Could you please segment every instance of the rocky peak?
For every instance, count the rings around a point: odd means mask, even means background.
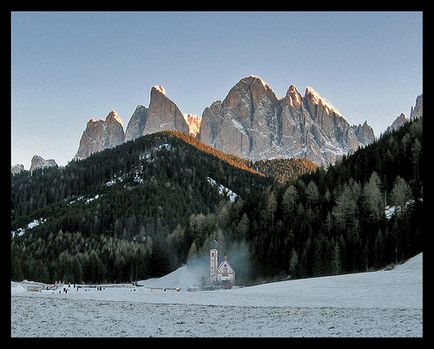
[[[117,123],[123,126],[123,122],[121,118],[117,112],[115,111],[110,111],[110,112],[107,116],[105,121],[107,122],[105,123]]]
[[[242,157],[252,161],[274,158],[291,158],[296,157],[309,159],[320,165],[326,165],[334,163],[339,157],[354,151],[361,145],[368,144],[374,140],[373,129],[366,123],[362,125],[351,127],[338,110],[327,100],[310,87],[306,88],[305,97],[301,96],[294,85],[290,86],[285,97],[279,100],[269,85],[259,78],[254,76],[250,76],[240,80],[230,91],[222,103],[216,102],[204,110],[202,117],[200,136],[201,141],[222,151]]]
[[[271,100],[273,102],[277,101],[277,98],[271,87],[260,78],[256,76],[249,76],[240,80],[229,92],[223,103],[225,108],[237,108],[240,103],[245,105],[249,103],[252,107],[256,105],[265,99]]]
[[[367,121],[365,119],[365,121],[361,126],[360,124],[356,126],[356,125],[351,126],[360,144],[364,146],[369,144],[373,142],[375,139],[374,131],[373,131],[372,127],[368,125]]]
[[[334,113],[340,116],[342,116],[342,115],[326,98],[322,97],[311,87],[307,87],[306,86],[304,99],[305,101],[314,105],[320,106],[324,108],[328,114]]]
[[[143,133],[144,135],[165,130],[176,130],[184,133],[189,134],[189,128],[185,120],[183,115],[175,103],[167,97],[165,89],[161,86],[155,86],[151,88],[149,109],[147,111],[147,118],[145,127]]]
[[[416,99],[416,104],[414,108],[412,106],[411,108],[410,115],[410,119],[412,120],[423,116],[423,95],[419,95]]]
[[[223,103],[219,100],[212,103],[210,107],[206,107],[202,114],[201,120],[201,124],[198,136],[201,141],[207,144],[211,144],[220,130],[223,122],[223,117],[221,114],[222,104]]]
[[[292,107],[297,108],[301,106],[302,104],[302,96],[294,85],[290,85],[289,89],[287,90],[286,97],[284,97],[288,100],[288,104]]]
[[[11,174],[17,174],[25,170],[23,164],[18,164],[11,166]]]
[[[46,168],[51,167],[58,167],[58,166],[54,159],[52,159],[46,160],[41,157],[42,156],[34,155],[31,161],[30,172],[33,172],[34,170]]]
[[[166,91],[164,87],[160,85],[155,85],[157,86],[153,86],[151,90],[151,94],[154,93],[160,93],[164,95],[166,95]]]
[[[135,110],[127,126],[125,134],[125,142],[135,139],[143,135],[144,130],[146,125],[147,117],[147,113],[148,109],[142,105],[138,105]]]
[[[123,123],[121,118],[115,111],[111,111],[107,116],[105,120],[101,119],[96,120],[92,118],[88,122],[86,128],[81,137],[78,151],[74,158],[76,160],[80,160],[88,157],[93,153],[101,151],[105,149],[111,148],[123,143],[125,136],[123,129]]]
[[[392,131],[397,130],[407,122],[408,120],[405,114],[403,113],[402,112],[386,130],[386,133],[388,133]]]

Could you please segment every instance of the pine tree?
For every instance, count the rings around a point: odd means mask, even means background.
[[[285,216],[293,216],[295,213],[297,206],[297,202],[298,196],[296,187],[293,185],[289,185],[283,195],[282,200],[283,211]]]
[[[297,253],[293,247],[290,254],[289,269],[289,270],[291,277],[291,278],[295,278],[299,277],[299,261]]]
[[[240,235],[241,239],[243,239],[244,240],[247,236],[248,230],[249,232],[249,227],[250,221],[246,213],[244,212],[238,224],[238,225],[237,229]]]
[[[306,197],[308,205],[309,205],[312,207],[313,207],[317,204],[319,197],[319,191],[317,185],[311,180],[307,186],[305,192]]]
[[[342,272],[341,257],[340,253],[340,248],[338,242],[335,242],[333,247],[332,254],[332,273],[335,275],[341,274]]]
[[[410,187],[404,179],[399,176],[397,176],[394,182],[393,188],[390,194],[390,201],[391,205],[398,206],[401,210],[405,204],[412,198],[412,192]]]
[[[377,173],[374,171],[371,175],[369,181],[364,185],[363,190],[363,205],[369,221],[374,223],[380,220],[384,215],[384,208],[383,195],[381,191],[381,181]]]

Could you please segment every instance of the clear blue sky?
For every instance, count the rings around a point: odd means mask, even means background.
[[[203,109],[216,100],[223,100],[230,89],[242,78],[249,75],[257,75],[264,79],[281,98],[292,83],[303,93],[306,86],[310,86],[327,99],[340,111],[350,124],[359,124],[367,120],[377,136],[402,112],[408,114],[418,95],[422,93],[422,12],[12,12],[12,67],[11,164],[21,163],[28,169],[33,155],[37,154],[47,159],[54,158],[59,165],[66,165],[74,156],[87,121],[91,118],[104,118],[112,110],[117,110],[124,122],[124,130],[137,104],[148,106],[150,89],[154,85],[164,85],[168,95],[178,106],[182,112],[202,115]]]

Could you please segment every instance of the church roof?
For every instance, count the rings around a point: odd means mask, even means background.
[[[224,259],[219,265],[217,269],[217,272],[220,272],[220,270],[224,265],[225,264],[227,265],[229,272],[235,273],[234,269],[232,267],[228,261],[227,262],[227,258],[225,255]]]

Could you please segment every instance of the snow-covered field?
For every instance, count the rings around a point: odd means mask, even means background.
[[[108,287],[101,291],[94,289],[71,289],[65,294],[52,291],[30,292],[20,283],[11,283],[11,335],[15,337],[41,336],[46,337],[120,336],[149,337],[302,337],[422,337],[422,253],[392,270],[277,282],[255,286],[222,290],[189,292],[185,287],[193,281],[184,267],[160,279],[147,280],[140,283],[148,287]],[[182,287],[179,292],[172,287]]]

